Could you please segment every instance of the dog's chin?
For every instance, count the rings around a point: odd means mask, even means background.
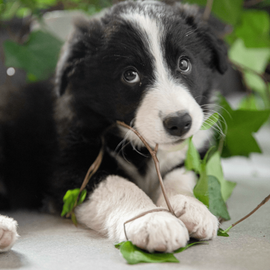
[[[158,148],[161,150],[171,152],[183,150],[187,146],[188,142],[188,139],[179,139],[179,140],[171,142],[163,143],[158,143]]]

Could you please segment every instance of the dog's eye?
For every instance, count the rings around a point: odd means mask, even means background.
[[[138,73],[135,69],[130,69],[128,70],[127,70],[123,73],[122,78],[124,81],[125,82],[129,84],[134,84],[139,82],[140,81],[140,77]]]
[[[191,68],[192,66],[188,58],[184,57],[180,57],[182,58],[179,58],[178,64],[178,68],[180,72],[187,74],[191,72]]]

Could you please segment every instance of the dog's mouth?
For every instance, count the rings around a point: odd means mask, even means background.
[[[163,143],[159,143],[160,150],[161,149],[167,151],[176,151],[181,150],[187,145],[188,139],[188,138],[186,139],[180,139],[170,142]]]

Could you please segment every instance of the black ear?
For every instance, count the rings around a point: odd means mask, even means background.
[[[222,40],[218,39],[214,33],[213,34],[208,26],[204,33],[206,41],[209,47],[212,51],[212,62],[211,64],[222,74],[223,74],[227,71],[228,67],[227,49],[226,45]]]
[[[56,80],[55,78],[56,91],[58,95],[63,95],[68,87],[71,81],[75,78],[84,77],[83,67],[87,57],[88,58],[95,54],[95,52],[100,44],[102,36],[102,25],[100,19],[92,19],[90,20],[77,20],[75,23],[75,29],[73,33],[63,47],[61,53],[57,66],[56,71]]]
[[[180,15],[186,22],[189,25],[203,38],[207,46],[212,52],[211,66],[220,72],[221,74],[225,73],[228,67],[227,52],[227,48],[225,43],[219,37],[223,37],[228,27],[215,17],[210,16],[208,20],[204,20],[203,16],[204,10],[195,5],[191,5],[178,3],[174,3],[173,6],[178,9],[181,15]]]

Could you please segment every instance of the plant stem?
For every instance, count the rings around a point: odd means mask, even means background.
[[[257,207],[248,214],[233,224],[224,231],[222,232],[227,232],[232,228],[249,217],[254,213],[262,206],[267,202],[270,200],[270,193]]]
[[[159,164],[159,162],[156,155],[157,153],[158,148],[158,144],[157,143],[154,150],[153,150],[137,130],[134,129],[123,122],[117,121],[117,124],[129,129],[135,133],[141,140],[144,144],[150,153],[154,161],[156,170],[157,171],[158,177],[164,198],[166,202],[168,208],[170,212],[174,215],[176,215],[175,214],[172,207],[166,194],[166,190],[165,189],[160,171]]]
[[[211,13],[213,2],[215,0],[207,0],[207,2],[203,15],[203,17],[202,17],[204,21],[207,21],[209,18]]]

